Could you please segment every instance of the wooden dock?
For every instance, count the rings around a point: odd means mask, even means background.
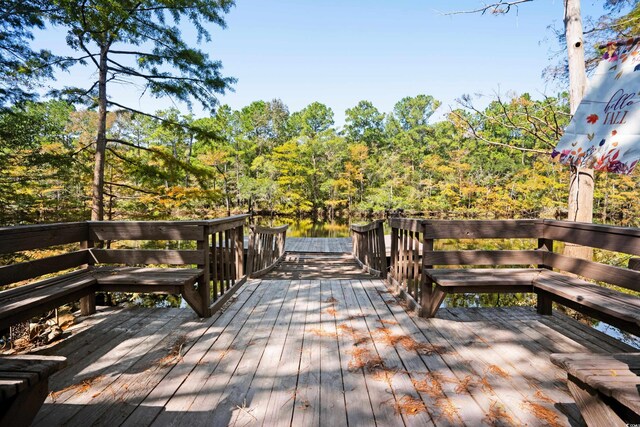
[[[288,252],[334,253],[350,253],[352,249],[351,237],[341,238],[293,238],[287,237],[285,245],[285,250]]]
[[[105,308],[75,325],[72,336],[45,352],[68,357],[68,367],[50,378],[51,393],[35,419],[35,425],[110,425],[317,426],[542,425],[559,426],[584,424],[566,385],[566,373],[549,362],[550,352],[626,352],[634,349],[564,315],[539,316],[533,308],[521,307],[482,309],[440,309],[436,318],[426,319],[409,315],[388,290],[384,282],[363,274],[346,254],[327,242],[297,242],[287,239],[289,253],[280,267],[261,279],[247,281],[223,311],[207,319],[197,319],[189,309]]]

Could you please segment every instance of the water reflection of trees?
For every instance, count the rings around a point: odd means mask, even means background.
[[[515,294],[501,293],[493,293],[489,294],[448,294],[444,302],[444,307],[497,307],[520,306],[535,306],[536,299],[534,293],[519,293]]]

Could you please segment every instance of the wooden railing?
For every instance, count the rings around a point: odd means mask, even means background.
[[[241,285],[245,282],[247,277],[244,271],[245,260],[244,241],[244,226],[249,215],[243,214],[208,221],[208,233],[211,237],[210,244],[210,260],[209,267],[211,287],[210,293],[212,302],[211,311],[216,312]]]
[[[387,259],[384,236],[384,220],[379,220],[365,226],[356,225],[351,225],[353,247],[352,254],[356,260],[364,269],[373,274],[383,278],[387,278]]]
[[[0,267],[0,286],[12,285],[26,280],[35,281],[41,279],[43,275],[55,275],[54,280],[69,273],[64,271],[73,268],[83,271],[87,269],[87,265],[102,264],[138,266],[143,265],[179,265],[195,267],[203,272],[195,287],[185,287],[185,296],[198,314],[205,317],[216,311],[247,280],[244,270],[245,258],[243,235],[243,228],[249,215],[238,215],[212,220],[182,221],[112,221],[65,223],[9,227],[0,227],[0,252],[8,259],[20,251],[35,251],[39,253],[50,247],[65,245],[63,249],[56,249],[56,255],[17,263],[10,262]],[[81,305],[85,314],[93,311],[93,287],[77,295],[66,293],[63,298],[51,298],[51,307],[42,304],[28,312],[41,308],[46,310],[82,297]],[[20,285],[13,293],[24,294],[24,298],[29,298],[29,293],[38,289],[49,282],[41,280],[27,285]],[[149,241],[141,247],[137,243],[134,248],[114,247],[111,241]],[[161,285],[154,285],[149,292],[160,290]],[[17,259],[29,257],[22,254]]]
[[[259,226],[251,226],[251,232],[249,240],[249,248],[247,258],[247,274],[251,277],[258,277],[267,273],[272,270],[283,257],[285,253],[285,244],[286,232],[289,226],[285,225],[279,227],[271,228]]]
[[[432,292],[432,281],[424,278],[422,272],[427,269],[440,268],[515,268],[547,269],[556,273],[563,272],[584,278],[593,283],[605,283],[640,292],[640,277],[637,272],[640,263],[633,256],[640,255],[640,229],[634,228],[539,219],[521,220],[494,220],[456,221],[391,218],[391,264],[388,282],[408,301],[410,308],[419,310],[424,316],[434,312],[433,301],[429,302]],[[551,311],[551,300],[597,318],[626,330],[638,330],[629,322],[625,323],[616,317],[589,307],[577,297],[578,301],[573,301],[571,295],[560,298],[551,291],[534,291],[538,294],[538,310],[547,314]],[[608,265],[604,263],[573,258],[554,251],[554,242],[577,244],[619,253],[628,257],[628,267]],[[491,239],[518,240],[518,249],[504,249],[491,243]],[[444,247],[434,251],[434,240],[443,240],[448,247],[453,239],[460,248]],[[452,287],[453,280],[440,284],[441,288]],[[493,291],[485,285],[483,292]],[[474,249],[461,249],[470,244]],[[471,283],[466,283],[464,289],[471,287]],[[453,292],[467,292],[461,289]],[[507,288],[502,285],[499,290]]]
[[[420,286],[422,274],[422,253],[424,249],[424,245],[422,241],[423,231],[422,220],[417,219],[395,218],[390,218],[389,223],[391,230],[391,237],[390,268],[388,280],[391,285],[396,287],[396,291],[407,300],[411,309],[420,308],[420,301],[421,291]],[[433,246],[425,248],[432,251]]]

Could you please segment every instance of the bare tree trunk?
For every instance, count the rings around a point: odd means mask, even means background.
[[[574,114],[584,94],[586,87],[586,77],[584,56],[583,35],[580,7],[580,0],[564,0],[565,12],[564,20],[568,54],[568,61],[570,88],[570,113]],[[592,169],[571,167],[568,208],[568,220],[582,222],[593,222],[593,214],[594,174]],[[593,255],[592,249],[571,244],[565,244],[565,255],[588,259],[592,259]]]
[[[98,128],[96,138],[96,146],[94,172],[92,187],[92,205],[91,220],[98,221],[102,221],[104,217],[104,177],[106,146],[107,97],[106,89],[107,79],[107,58],[108,46],[102,46],[100,56],[100,63],[98,89]]]
[[[187,165],[191,166],[191,161],[193,145],[194,136],[193,133],[190,133],[189,138],[187,156],[186,161]],[[189,170],[187,170],[185,174],[185,187],[189,188],[190,184],[189,186],[190,177]]]

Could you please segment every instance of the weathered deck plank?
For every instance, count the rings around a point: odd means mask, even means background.
[[[202,378],[206,379],[203,372],[204,360],[214,342],[219,339],[227,328],[232,322],[241,324],[251,313],[251,299],[258,299],[262,296],[260,292],[255,292],[260,281],[250,281],[232,304],[222,313],[199,324],[195,322],[190,326],[182,327],[188,331],[193,331],[195,342],[188,352],[187,351],[172,370],[151,390],[143,401],[124,419],[124,425],[136,426],[141,425],[150,425],[160,413],[165,413],[168,402],[174,398],[184,383],[186,378],[198,367],[198,373],[202,373]],[[193,396],[203,384],[196,381],[191,381],[184,386],[191,386],[189,390],[181,389],[182,396],[185,401],[193,400]],[[186,407],[189,402],[185,402]],[[265,287],[260,290],[264,291]]]
[[[253,335],[246,347],[241,359],[233,371],[229,371],[229,377],[223,391],[215,403],[215,393],[211,393],[211,390],[203,389],[199,394],[210,403],[203,412],[200,407],[196,407],[200,413],[207,416],[195,419],[193,425],[245,425],[258,417],[251,413],[254,409],[253,401],[248,392],[254,378],[259,375],[265,375],[263,361],[268,364],[269,360],[263,359],[272,335],[277,341],[279,332],[275,330],[279,318],[287,319],[287,302],[293,299],[297,291],[290,281],[274,282],[275,292],[261,322],[254,329]],[[206,411],[211,407],[216,409],[213,411]],[[215,375],[219,378],[225,375]]]
[[[368,327],[364,319],[365,314],[361,309],[352,285],[354,282],[341,279],[340,283],[348,315],[349,329],[343,330],[342,335],[348,336],[352,347],[348,351],[347,371],[364,375],[365,383],[376,424],[380,426],[391,425],[398,422],[394,413],[393,406],[395,399],[393,392],[387,388],[383,378],[376,378],[374,370],[375,357],[380,357],[372,343],[371,336],[368,331]],[[345,372],[344,376],[350,376]],[[360,354],[362,360],[358,359]]]
[[[132,344],[143,346],[146,338],[160,330],[165,323],[170,323],[177,318],[176,326],[181,323],[180,312],[170,310],[166,312],[166,318],[150,311],[137,310],[137,314],[130,317],[124,322],[107,331],[102,328],[96,328],[101,339],[96,339],[96,335],[85,340],[83,345],[78,349],[74,343],[55,355],[64,355],[72,360],[71,368],[63,370],[57,375],[52,377],[50,388],[52,392],[45,402],[54,401],[58,406],[45,405],[34,421],[34,425],[42,425],[46,426],[60,423],[64,420],[71,419],[88,401],[88,394],[83,392],[87,385],[91,385],[92,395],[99,395],[123,372],[130,367],[130,360],[135,359],[137,355],[129,355],[133,350]]]
[[[287,425],[291,421],[294,408],[298,372],[300,368],[304,330],[306,323],[307,310],[311,286],[308,281],[300,281],[298,296],[293,317],[287,333],[285,345],[277,367],[275,371],[273,388],[267,404],[263,425]]]
[[[244,396],[238,396],[238,402],[233,413],[233,423],[239,425],[262,425],[266,413],[269,400],[277,378],[274,374],[277,370],[284,351],[288,332],[296,312],[296,307],[302,286],[299,282],[289,285],[284,302],[273,327],[266,346],[249,387]],[[214,419],[213,425],[219,425],[220,420]],[[302,312],[299,306],[298,311]]]
[[[332,280],[331,285],[331,296],[333,300],[332,309],[335,320],[338,342],[339,360],[342,376],[343,390],[347,421],[349,426],[370,426],[375,418],[366,381],[362,371],[349,366],[353,350],[357,349],[356,341],[357,336],[351,322],[349,309],[345,300],[342,283],[338,280]]]
[[[347,411],[344,393],[343,375],[340,360],[340,355],[336,317],[337,312],[335,306],[337,298],[333,297],[332,288],[332,280],[320,280],[320,311],[321,327],[325,335],[319,338],[321,342],[320,349],[320,415],[321,425],[329,425],[334,426],[347,425]]]
[[[402,416],[406,426],[423,426],[434,425],[427,411],[413,406],[414,402],[420,402],[420,398],[410,378],[394,348],[385,344],[381,338],[380,325],[379,319],[372,304],[368,297],[361,281],[353,281],[353,288],[361,309],[375,348],[388,370],[384,370],[380,373],[386,377],[389,388],[393,391],[396,411]],[[370,280],[366,285],[370,285]]]
[[[453,378],[454,374],[445,363],[440,355],[444,350],[426,341],[420,334],[407,312],[392,304],[385,304],[383,298],[376,297],[387,294],[387,290],[376,285],[376,281],[372,281],[365,288],[371,302],[375,308],[382,328],[386,328],[385,333],[396,342],[395,347],[403,363],[404,368],[409,374],[434,423],[445,422],[460,425],[465,423],[461,417],[461,408],[469,420],[481,418],[482,414],[479,407],[467,393],[456,393],[454,385],[449,381],[440,381],[439,378]],[[393,305],[397,308],[394,314]]]
[[[288,268],[316,262],[309,278],[296,279],[279,276],[277,271],[262,279],[249,281],[224,311],[209,319],[194,319],[192,311],[176,309],[125,309],[87,325],[77,334],[47,352],[71,357],[68,367],[52,377],[52,389],[64,392],[48,398],[35,420],[41,425],[235,425],[252,426],[345,425],[355,426],[422,425],[479,425],[483,423],[545,425],[550,419],[557,425],[579,425],[582,421],[559,370],[550,363],[548,355],[554,352],[626,352],[632,348],[560,314],[540,316],[531,308],[465,309],[441,309],[436,319],[421,319],[407,313],[389,293],[383,281],[365,277],[340,254],[324,255],[299,253]],[[337,251],[342,242],[331,240],[316,243],[316,250]],[[292,242],[302,249],[305,242]]]
[[[138,384],[148,383],[150,378],[163,363],[168,363],[172,357],[165,359],[172,352],[172,348],[178,338],[175,333],[180,331],[179,327],[186,319],[182,316],[178,315],[171,319],[155,319],[151,322],[162,326],[153,333],[135,337],[133,345],[119,345],[108,354],[114,360],[113,364],[96,369],[96,373],[90,378],[92,394],[77,392],[63,403],[65,411],[57,411],[52,415],[47,416],[43,424],[50,425],[57,425],[59,421],[79,425],[93,424],[97,418],[104,425],[102,417],[128,393],[130,381],[134,378]],[[135,397],[131,394],[126,397],[131,400]],[[131,391],[137,392],[143,388],[136,388]],[[68,417],[70,413],[74,413],[73,417]],[[151,325],[145,329],[150,330]]]
[[[240,312],[239,318],[232,318],[221,334],[203,354],[193,370],[184,379],[182,384],[165,406],[165,409],[154,422],[155,425],[165,425],[170,423],[187,424],[191,423],[190,419],[200,420],[208,416],[206,412],[214,409],[227,383],[233,374],[266,313],[271,305],[272,297],[276,292],[282,291],[282,287],[258,287],[257,298],[247,301],[248,310]]]
[[[320,359],[320,337],[322,333],[320,318],[320,282],[315,280],[312,284],[308,303],[300,365],[298,375],[298,381],[295,393],[292,426],[307,426],[314,427],[320,425],[320,376],[321,372]]]

